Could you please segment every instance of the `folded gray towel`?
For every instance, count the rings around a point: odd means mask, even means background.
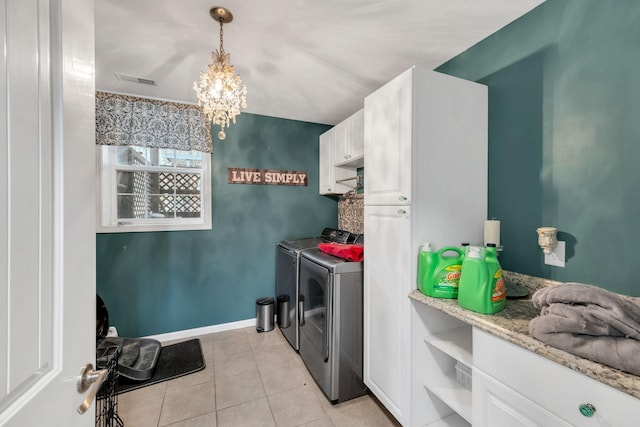
[[[578,306],[556,303],[549,306],[542,307],[540,317],[552,316],[554,324],[551,324],[547,327],[551,330],[552,325],[557,332],[569,332],[594,336],[610,336],[625,337],[623,333],[614,327],[590,314],[595,310],[587,311],[584,306]]]
[[[640,375],[640,361],[637,356],[640,352],[640,341],[623,337],[599,336],[583,335],[567,332],[558,332],[554,330],[552,316],[541,316],[532,320],[529,325],[530,334],[537,339],[551,346],[599,363],[636,375]],[[547,332],[545,326],[552,325],[552,330]]]
[[[546,287],[535,292],[532,298],[535,307],[543,309],[557,303],[577,307],[583,320],[592,324],[599,324],[606,327],[612,327],[621,332],[624,336],[640,340],[640,300],[620,295],[595,286],[575,283]],[[557,332],[565,332],[584,333],[579,330],[566,330]]]
[[[640,351],[640,304],[637,299],[622,296],[595,286],[573,283],[551,286],[537,291],[532,297],[534,306],[541,309],[541,315],[529,321],[529,332],[531,336],[552,346],[574,354],[640,376],[640,358],[636,358]]]

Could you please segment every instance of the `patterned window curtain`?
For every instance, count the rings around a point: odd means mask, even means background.
[[[205,118],[201,110],[195,105],[162,101],[102,92],[96,92],[96,145],[131,145],[161,148],[171,148],[184,151],[190,151],[194,150],[208,153],[212,153],[212,146],[209,122]]]

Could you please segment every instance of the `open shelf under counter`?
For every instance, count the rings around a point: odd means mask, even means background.
[[[473,365],[472,346],[472,327],[468,324],[452,329],[431,334],[426,334],[423,339],[427,344],[436,348],[455,359],[470,367]]]
[[[472,415],[472,395],[471,390],[465,387],[456,380],[455,371],[444,375],[439,375],[427,383],[423,383],[423,387],[438,398],[458,414],[464,419],[471,423]]]

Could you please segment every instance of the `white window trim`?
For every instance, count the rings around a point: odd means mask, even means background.
[[[97,233],[140,232],[202,230],[212,230],[211,193],[211,153],[203,153],[202,176],[201,184],[202,188],[202,218],[135,219],[117,220],[117,196],[115,191],[117,178],[116,169],[116,157],[115,150],[107,149],[112,146],[96,145],[97,176]],[[194,172],[190,168],[167,168],[166,171],[179,172]],[[161,167],[152,167],[153,171],[164,169]],[[123,170],[127,167],[118,167]],[[108,194],[108,199],[104,196]]]

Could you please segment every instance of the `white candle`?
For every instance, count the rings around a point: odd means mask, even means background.
[[[493,243],[497,246],[496,247],[500,246],[500,220],[486,220],[484,224],[484,244]]]

